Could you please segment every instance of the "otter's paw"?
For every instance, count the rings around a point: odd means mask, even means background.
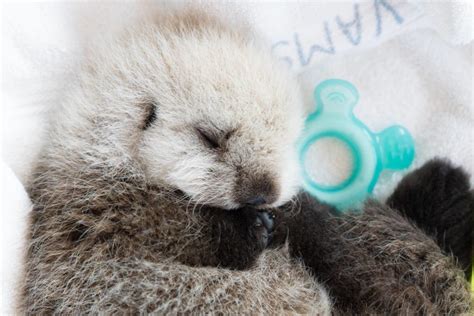
[[[432,211],[438,209],[440,205],[447,205],[458,199],[459,195],[465,195],[469,190],[470,184],[468,175],[461,167],[456,167],[447,160],[436,158],[427,162],[423,166],[404,177],[390,198],[388,199],[387,204],[392,207],[415,217],[420,216],[432,216]],[[415,211],[415,210],[420,214],[409,214]],[[422,209],[425,214],[419,213]]]
[[[393,194],[388,200],[387,204],[400,212],[415,223],[431,236],[435,237],[438,243],[447,253],[452,253],[455,257],[468,276],[471,270],[471,254],[473,233],[472,226],[472,219],[474,211],[474,195],[470,187],[469,176],[462,168],[454,166],[448,160],[433,159],[418,169],[407,175],[401,182]]]
[[[272,237],[273,225],[273,215],[269,212],[257,210],[252,208],[243,208],[243,209],[227,211],[220,211],[219,215],[215,214],[212,219],[212,241],[215,247],[217,260],[220,266],[232,269],[245,269],[250,267],[269,243]]]
[[[261,211],[257,212],[257,216],[255,220],[253,232],[255,239],[260,243],[260,247],[263,249],[267,247],[271,241],[273,233],[274,222],[274,218],[275,218],[274,214],[268,211]]]

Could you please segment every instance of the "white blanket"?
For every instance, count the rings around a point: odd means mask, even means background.
[[[394,123],[405,125],[415,138],[417,154],[413,167],[417,166],[433,156],[444,156],[465,167],[472,174],[474,170],[473,148],[474,126],[472,88],[473,71],[472,56],[472,7],[468,1],[420,5],[416,2],[397,0],[302,3],[248,3],[232,7],[246,16],[269,42],[269,49],[285,63],[300,74],[305,92],[308,110],[313,108],[312,91],[319,81],[334,77],[349,80],[357,86],[361,96],[355,114],[376,132]],[[109,25],[125,20],[136,13],[135,4],[98,4],[82,3],[32,3],[4,5],[3,38],[3,148],[2,159],[9,167],[3,167],[10,176],[3,178],[2,221],[2,258],[9,257],[8,261],[2,260],[2,301],[0,313],[12,311],[12,293],[21,255],[18,250],[24,240],[25,215],[31,206],[22,186],[8,168],[25,184],[44,135],[44,120],[50,105],[60,102],[62,88],[76,69],[87,41],[97,32],[107,31]],[[398,181],[403,173],[384,173],[376,188],[375,195],[383,199]],[[343,171],[344,165],[330,166],[334,172]]]

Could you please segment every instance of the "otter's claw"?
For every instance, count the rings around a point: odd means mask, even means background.
[[[267,211],[261,211],[257,213],[254,225],[258,230],[257,233],[257,237],[258,241],[262,248],[266,248],[271,241],[274,224],[274,215]]]

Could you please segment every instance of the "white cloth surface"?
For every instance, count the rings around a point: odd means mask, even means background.
[[[474,39],[473,15],[474,5],[472,0],[459,0],[429,1],[409,0],[410,3],[420,8],[425,14],[431,26],[446,40],[453,44],[468,44]]]
[[[14,310],[14,304],[19,286],[19,277],[22,272],[21,267],[24,254],[27,230],[27,217],[31,207],[30,201],[22,185],[10,168],[4,163],[0,161],[0,169],[2,177],[1,205],[2,209],[0,225],[0,238],[1,248],[0,254],[1,258],[0,281],[1,286],[0,309],[0,315],[12,314]]]
[[[447,157],[474,173],[473,147],[474,127],[472,88],[473,69],[472,60],[472,5],[460,12],[447,1],[445,11],[438,1],[436,13],[425,6],[400,0],[372,0],[368,1],[330,1],[314,3],[255,3],[251,2],[233,6],[251,21],[271,46],[273,53],[299,73],[304,88],[308,110],[313,109],[312,91],[319,81],[334,77],[349,80],[355,84],[361,96],[355,114],[372,129],[378,131],[392,124],[402,124],[410,130],[415,139],[417,154],[413,167],[436,155]],[[138,12],[133,4],[78,2],[5,4],[3,10],[3,102],[2,158],[22,183],[26,183],[33,162],[44,138],[46,113],[54,103],[60,102],[62,89],[74,73],[89,39],[96,33],[108,31],[110,26],[123,22]],[[11,260],[2,266],[2,291],[0,313],[8,313],[13,306],[12,291],[21,258],[20,248],[24,240],[25,216],[30,203],[21,185],[7,167],[3,167],[9,175],[3,179],[5,188],[2,212],[2,257],[8,256]],[[401,173],[384,173],[374,194],[383,199],[401,177]],[[441,30],[439,20],[445,23]],[[454,46],[448,42],[465,45]]]

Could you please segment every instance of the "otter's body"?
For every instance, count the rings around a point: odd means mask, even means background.
[[[164,312],[191,311],[195,312],[276,313],[293,310],[305,313],[329,311],[329,301],[324,292],[302,265],[293,263],[285,250],[268,250],[251,269],[244,271],[229,270],[224,268],[206,267],[201,265],[216,265],[219,259],[212,250],[211,236],[198,210],[194,210],[170,194],[146,186],[136,169],[131,175],[132,166],[124,165],[116,169],[104,170],[105,166],[92,166],[79,164],[66,169],[45,170],[37,180],[39,185],[31,192],[36,205],[32,218],[32,236],[27,265],[27,281],[24,305],[25,311],[34,314],[41,312],[71,313],[76,312]]]
[[[35,206],[32,214],[21,309],[26,314],[123,313],[211,313],[266,314],[297,313],[329,315],[333,307],[340,311],[380,312],[388,308],[402,312],[417,310],[444,312],[455,301],[455,312],[466,310],[463,280],[457,277],[459,272],[428,237],[412,225],[394,225],[403,217],[394,215],[377,227],[367,227],[366,243],[354,242],[354,236],[338,242],[345,232],[365,225],[363,217],[342,223],[332,222],[336,230],[319,234],[314,213],[326,210],[302,205],[303,221],[289,221],[275,238],[275,248],[264,250],[262,225],[254,225],[256,210],[238,211],[244,206],[277,207],[289,201],[297,189],[297,160],[293,148],[303,122],[299,92],[296,84],[245,31],[231,29],[217,19],[192,11],[146,21],[101,48],[86,64],[75,87],[68,95],[52,120],[48,141],[38,162],[28,189]],[[407,250],[408,257],[431,251],[422,273],[410,275],[411,281],[403,283],[386,297],[382,295],[384,266],[407,245],[417,246]],[[343,286],[358,287],[349,282],[348,262],[339,263],[330,253],[342,253],[359,262],[356,276],[359,280],[376,270],[377,283],[368,295],[360,294],[356,299],[375,300],[356,305],[346,302],[347,297],[328,286],[336,298],[333,302],[317,279]],[[406,274],[408,264],[403,260],[391,264],[388,286]],[[404,293],[409,282],[411,291],[421,291],[426,296],[410,304],[398,304],[397,296]],[[440,283],[438,267],[452,271],[440,298],[433,291]],[[399,226],[422,240],[415,244],[405,240],[395,241]],[[396,212],[379,204],[369,214],[379,219],[386,212]],[[343,271],[338,280],[330,271]],[[384,251],[388,252],[375,259],[371,256]],[[288,232],[290,244],[282,244]],[[355,246],[370,249],[353,252]],[[454,290],[463,292],[457,296],[450,295]],[[310,244],[302,247],[306,235]],[[321,251],[324,257],[311,256]],[[318,244],[319,236],[327,241]],[[343,248],[332,249],[333,244]]]

